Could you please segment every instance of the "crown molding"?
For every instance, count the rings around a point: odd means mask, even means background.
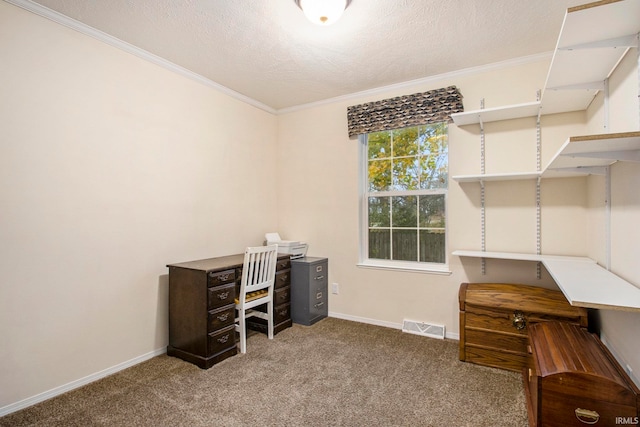
[[[276,114],[277,110],[249,97],[235,91],[158,56],[128,43],[67,16],[41,5],[28,0],[3,0],[6,2],[45,18],[86,35],[152,63],[214,89],[235,99],[243,102],[272,114]]]

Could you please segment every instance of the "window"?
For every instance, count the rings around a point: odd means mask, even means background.
[[[448,130],[446,121],[432,124],[361,135],[361,188],[362,194],[361,217],[361,264],[368,265],[441,271],[446,271],[446,206],[448,171]]]

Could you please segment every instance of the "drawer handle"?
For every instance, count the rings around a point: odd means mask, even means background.
[[[229,317],[229,313],[224,313],[226,314],[218,315],[217,318],[218,320],[223,322],[227,320]]]
[[[221,300],[223,300],[227,299],[229,295],[229,291],[225,291],[227,292],[222,292],[218,294],[218,298]]]
[[[230,273],[225,273],[227,274],[222,274],[217,276],[217,280],[224,281],[228,280],[229,276],[230,278]],[[211,276],[212,278],[215,277],[215,274],[211,273]]]
[[[283,310],[278,313],[280,316],[284,316],[287,315],[287,310],[285,310],[287,309]]]
[[[288,276],[284,275],[282,275],[281,277],[280,275],[280,279],[282,282],[286,282],[288,280]]]
[[[317,292],[316,297],[316,299],[321,299],[323,297],[323,293],[321,292]]]
[[[324,275],[320,275],[322,276],[317,276],[316,275],[315,280],[320,280],[324,279]]]
[[[575,411],[576,418],[581,422],[587,424],[595,424],[599,421],[600,415],[595,411],[588,410],[579,408],[576,408]]]
[[[523,313],[519,311],[514,311],[514,316],[512,322],[512,324],[516,330],[521,330],[525,329],[526,325],[526,319]]]
[[[227,342],[229,339],[229,334],[226,335],[221,337],[217,339],[217,341],[223,344]]]
[[[316,308],[318,308],[324,305],[324,302],[321,302],[316,304],[313,306]]]

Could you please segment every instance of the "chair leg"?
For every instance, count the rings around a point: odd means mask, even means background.
[[[239,328],[240,348],[240,352],[244,354],[245,352],[246,354],[246,323],[245,314],[246,313],[243,312],[239,313]]]
[[[274,324],[273,307],[273,303],[274,302],[270,301],[267,304],[267,317],[268,337],[269,339],[273,339],[274,335]]]

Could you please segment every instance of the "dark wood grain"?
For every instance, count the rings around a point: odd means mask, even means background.
[[[528,393],[530,418],[535,426],[583,426],[584,422],[579,421],[575,409],[587,410],[598,414],[599,420],[596,425],[614,426],[620,417],[626,418],[639,416],[640,410],[639,390],[597,336],[576,325],[559,322],[547,322],[532,325],[529,331],[532,360],[531,372],[524,378]]]
[[[235,314],[234,299],[241,282],[244,253],[226,256],[172,264],[168,265],[169,271],[169,344],[167,354],[191,362],[204,369],[208,369],[215,364],[237,353],[234,322]],[[291,326],[289,297],[290,279],[290,255],[280,254],[278,258],[275,288],[277,297],[274,313],[274,333]]]

